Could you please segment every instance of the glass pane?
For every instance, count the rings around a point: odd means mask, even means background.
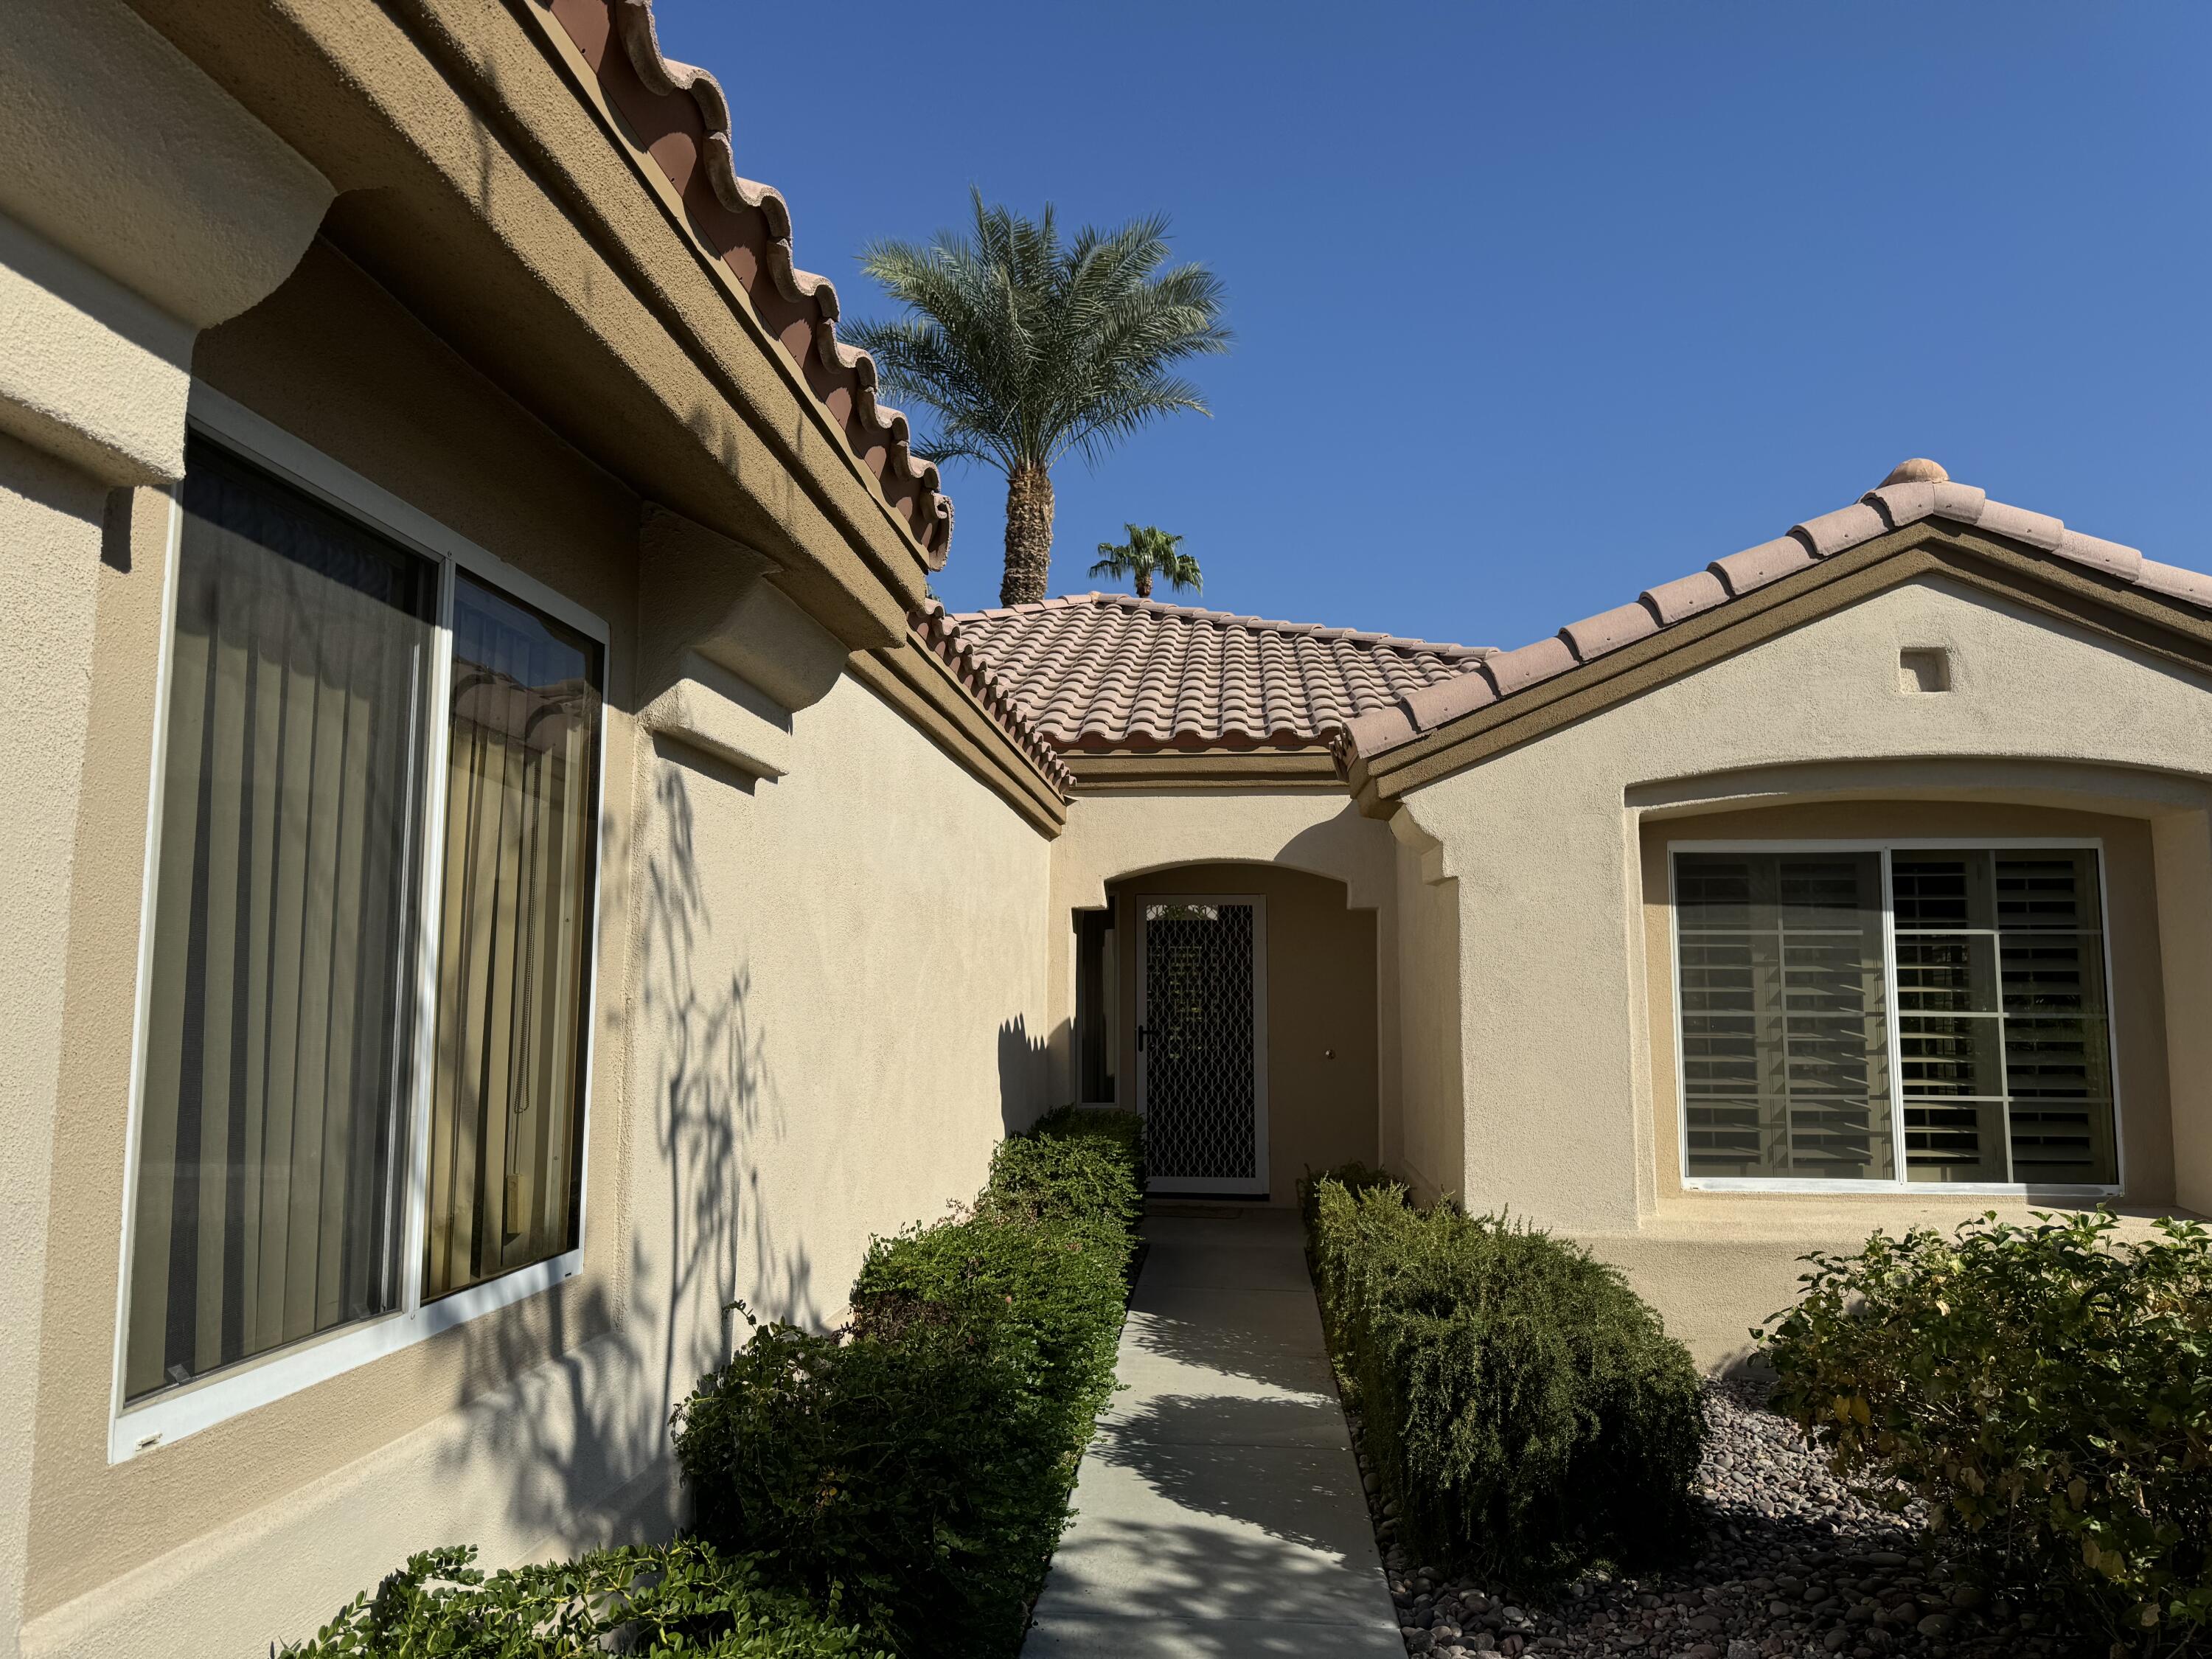
[[[1993,934],[1905,933],[1900,930],[1896,943],[1899,1007],[1904,1012],[1994,1012],[1998,1006],[1996,939]]]
[[[132,1399],[393,1305],[392,1249],[405,1033],[409,839],[432,629],[434,568],[198,440],[188,446],[171,664],[129,1302],[125,1395]]]
[[[2001,854],[1996,858],[1998,925],[2008,932],[2057,928],[2099,933],[2102,927],[2095,850],[2082,848]]]
[[[1689,1173],[1697,1176],[1887,1179],[1893,1170],[1878,855],[1845,853],[1810,854],[1682,854],[1676,860],[1681,1034]]]
[[[1118,980],[1113,911],[1107,909],[1077,914],[1078,969],[1076,1022],[1081,1071],[1079,1100],[1087,1103],[1110,1103],[1115,1100]]]
[[[1936,852],[1900,850],[1893,855],[1892,866],[1896,927],[1900,934],[1917,929],[1957,930],[1992,928],[1996,923],[1989,855],[1984,852],[1946,850]]]
[[[582,635],[461,574],[455,580],[452,705],[424,1297],[434,1297],[565,1251],[577,1241],[596,782],[601,693],[599,647]]]

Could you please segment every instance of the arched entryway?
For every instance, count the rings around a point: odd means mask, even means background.
[[[1349,907],[1344,883],[1268,864],[1202,862],[1154,871],[1107,884],[1105,909],[1077,913],[1077,1061],[1084,1099],[1144,1109],[1152,1120],[1156,1191],[1291,1203],[1303,1172],[1379,1157],[1376,913]]]

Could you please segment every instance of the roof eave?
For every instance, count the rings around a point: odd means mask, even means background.
[[[1399,798],[1887,588],[1932,573],[2003,594],[2203,672],[2212,670],[2212,618],[2192,605],[2014,538],[1934,520],[1911,523],[1373,754],[1339,748],[1347,785],[1364,813],[1388,817]]]

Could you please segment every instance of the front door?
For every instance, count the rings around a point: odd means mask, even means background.
[[[1265,1010],[1265,909],[1261,896],[1139,896],[1138,1107],[1146,1116],[1150,1188],[1156,1192],[1265,1195],[1268,1192]]]

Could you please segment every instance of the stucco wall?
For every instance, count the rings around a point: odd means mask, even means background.
[[[1662,1194],[1654,1010],[1641,865],[1641,823],[1647,815],[1837,799],[1940,799],[2093,811],[2143,825],[2156,877],[2160,1001],[2176,1155],[2170,1188],[2154,1156],[2130,1161],[2131,1199],[2189,1205],[2209,1188],[2191,1094],[2212,1059],[2203,1006],[2208,864],[2206,689],[2170,664],[2014,604],[1928,578],[1895,587],[1411,793],[1403,840],[1436,840],[1437,873],[1457,879],[1464,1188],[1472,1207],[1504,1207],[1582,1236],[1635,1267],[1708,1360],[1737,1349],[1802,1249],[1861,1238],[1875,1225],[1964,1218],[1992,1202],[1872,1194],[1786,1201],[1708,1193]],[[1954,690],[1907,694],[1899,681],[1899,649],[1934,645],[1951,652]],[[2129,1110],[2165,1115],[2146,1081]],[[1699,1257],[1700,1239],[1750,1255]]]
[[[93,623],[100,581],[103,490],[89,477],[9,438],[0,437],[0,612],[12,620],[0,634],[0,753],[8,756],[9,809],[0,816],[0,868],[9,872],[0,896],[0,1004],[10,1011],[0,1033],[0,1321],[11,1355],[39,1352],[54,1109],[63,1060],[64,975],[55,969],[66,957],[79,793],[90,712]],[[16,1362],[0,1368],[0,1653],[10,1652],[21,1612],[34,1443],[32,1431],[40,1382],[37,1366]]]
[[[265,1654],[270,1639],[301,1636],[410,1551],[440,1540],[477,1542],[489,1565],[672,1523],[666,1411],[726,1340],[721,1304],[734,1292],[767,1314],[833,1317],[870,1232],[934,1216],[975,1190],[1002,1124],[1034,1110],[1035,1033],[1043,1020],[1047,842],[959,765],[850,680],[791,716],[778,783],[722,771],[635,724],[640,501],[440,343],[346,259],[320,244],[274,299],[201,339],[194,369],[216,389],[605,620],[611,638],[584,1272],[559,1286],[120,1464],[106,1462],[132,1028],[167,549],[167,501],[142,491],[124,561],[101,565],[101,491],[6,447],[11,589],[51,627],[13,640],[9,669],[44,686],[9,711],[35,726],[52,817],[7,817],[28,842],[13,866],[67,876],[37,914],[10,909],[4,970],[25,974],[11,1038],[27,1048],[9,1081],[51,1075],[52,1172],[27,1115],[0,1160],[0,1179],[27,1183],[5,1224],[35,1232],[0,1281],[9,1336],[36,1334],[39,1366],[10,1370],[8,1422],[31,1431],[0,1443],[0,1590],[22,1599],[22,1651],[44,1655]]]
[[[870,1236],[942,1215],[948,1199],[971,1197],[1004,1131],[1026,1126],[1042,1105],[1047,840],[867,690],[849,678],[793,719],[792,770],[775,781],[749,778],[665,737],[642,759],[632,1069],[638,1152],[697,1175],[698,1189],[672,1212],[640,1201],[639,1267],[678,1286],[690,1324],[687,1351],[703,1364],[720,1339],[720,1304],[740,1297],[759,1315],[821,1326],[839,1317]]]
[[[1108,884],[1131,876],[1193,863],[1273,865],[1343,883],[1346,905],[1374,912],[1378,967],[1375,989],[1379,1030],[1395,1029],[1399,971],[1395,853],[1388,827],[1361,816],[1340,789],[1279,788],[1249,790],[1157,789],[1118,791],[1080,797],[1071,803],[1065,832],[1052,846],[1048,1022],[1050,1093],[1056,1102],[1072,1101],[1076,1092],[1072,1027],[1075,993],[1074,913],[1105,905]],[[1399,1097],[1399,1044],[1382,1042],[1376,1067],[1379,1113],[1386,1137],[1395,1132]]]
[[[1108,896],[1115,908],[1121,984],[1118,1077],[1127,1080],[1125,1105],[1135,1105],[1140,1058],[1134,1048],[1134,1029],[1143,1010],[1138,977],[1141,908],[1147,899],[1170,894],[1256,895],[1265,902],[1269,1202],[1293,1205],[1300,1176],[1352,1161],[1376,1163],[1381,1133],[1377,1089],[1376,918],[1375,911],[1348,908],[1344,884],[1296,871],[1245,864],[1178,866],[1114,884]]]

